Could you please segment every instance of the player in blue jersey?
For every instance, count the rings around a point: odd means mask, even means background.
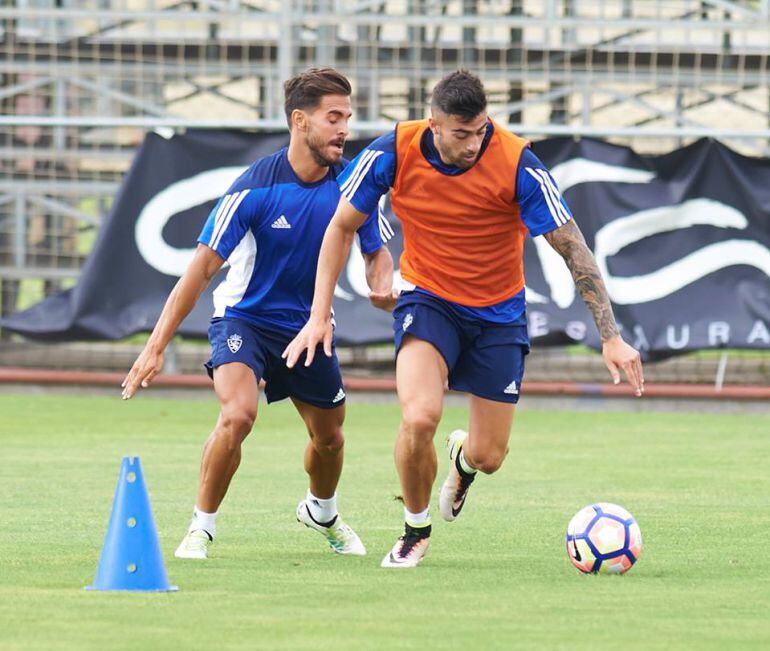
[[[354,233],[385,192],[390,191],[392,209],[402,224],[404,246],[399,273],[412,286],[393,301],[397,387],[402,416],[395,452],[405,509],[405,531],[382,561],[383,568],[416,567],[428,549],[431,530],[429,503],[437,468],[433,438],[441,417],[445,387],[470,393],[469,432],[458,430],[448,436],[450,468],[439,494],[439,511],[447,522],[457,519],[477,472],[496,473],[505,458],[529,345],[526,326],[523,251],[525,237],[542,235],[564,259],[602,337],[604,361],[617,384],[622,368],[638,397],[644,392],[640,354],[621,339],[599,269],[554,181],[525,141],[488,118],[486,94],[479,79],[465,70],[444,77],[433,91],[430,119],[399,123],[394,131],[378,139],[361,152],[340,177],[342,199],[323,241],[310,321],[283,353],[291,369],[305,352],[311,364],[319,341],[330,342],[331,330],[328,313],[333,288]]]
[[[281,352],[308,319],[312,301],[318,254],[324,233],[340,198],[338,179],[346,163],[342,157],[351,111],[349,81],[333,68],[308,70],[285,83],[285,108],[291,134],[289,146],[252,164],[235,182],[215,206],[203,229],[192,261],[170,295],[149,340],[124,381],[123,399],[128,399],[141,387],[147,387],[163,366],[163,351],[214,275],[226,261],[231,265],[226,278],[214,292],[214,315],[208,332],[213,353],[206,366],[220,404],[220,416],[204,447],[197,498],[191,525],[175,556],[183,558],[206,558],[216,532],[216,515],[241,458],[241,444],[251,430],[257,415],[260,379],[265,380],[268,403],[290,397],[310,434],[303,461],[310,480],[307,495],[297,506],[298,521],[323,534],[331,548],[339,554],[365,555],[360,537],[338,516],[335,493],[343,464],[345,395],[336,355],[318,355],[312,365],[289,370],[281,359]],[[373,304],[380,304],[389,296],[394,265],[381,236],[376,208],[357,231],[366,264],[366,274]]]

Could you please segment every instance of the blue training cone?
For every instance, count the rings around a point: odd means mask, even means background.
[[[138,591],[174,591],[178,588],[169,584],[139,458],[135,457],[123,457],[109,523],[94,582],[87,590]]]

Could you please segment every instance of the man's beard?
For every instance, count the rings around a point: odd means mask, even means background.
[[[335,160],[330,160],[323,155],[322,148],[314,138],[312,133],[309,132],[306,143],[314,160],[319,166],[326,167],[330,167],[337,163]]]
[[[438,136],[434,136],[434,144],[439,153],[440,159],[447,164],[451,165],[460,169],[465,170],[470,169],[476,162],[476,158],[469,160],[464,157],[460,153],[454,154],[450,151],[450,152],[443,151],[442,144]]]

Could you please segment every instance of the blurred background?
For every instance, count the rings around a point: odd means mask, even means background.
[[[594,138],[629,147],[641,155],[666,154],[704,138],[715,139],[743,156],[770,159],[770,0],[607,0],[599,2],[580,0],[315,0],[199,0],[14,0],[0,6],[0,316],[9,316],[75,285],[137,151],[150,131],[165,137],[200,128],[274,133],[285,131],[282,82],[308,66],[333,65],[349,76],[354,86],[354,137],[364,139],[381,134],[399,120],[425,117],[431,89],[441,76],[462,66],[471,69],[486,83],[493,119],[536,142],[548,137]],[[6,329],[0,331],[0,366],[9,369],[58,369],[120,373],[129,368],[147,336],[138,334],[118,342],[74,341],[50,343],[28,340]],[[760,327],[750,351],[716,346],[648,364],[647,377],[654,382],[709,387],[770,385],[770,356]],[[608,380],[600,356],[584,346],[539,346],[530,357],[526,379],[531,382],[597,383]],[[339,354],[347,374],[386,376],[394,369],[390,345],[345,347]],[[169,373],[198,373],[209,352],[204,340],[179,338],[166,361]],[[764,233],[770,233],[770,210],[760,205]]]

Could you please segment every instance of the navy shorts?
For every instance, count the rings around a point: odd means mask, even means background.
[[[266,384],[265,393],[268,403],[291,397],[320,408],[333,409],[345,403],[345,395],[338,360],[333,347],[332,357],[326,357],[320,344],[311,367],[305,367],[303,355],[293,369],[288,369],[281,355],[296,333],[285,333],[259,328],[241,319],[227,318],[215,318],[210,324],[208,335],[212,350],[211,357],[205,366],[209,375],[213,379],[213,369],[228,363],[239,362],[251,367],[258,381],[263,378]]]
[[[456,309],[449,302],[416,291],[402,293],[393,312],[396,354],[400,349],[406,335],[411,335],[432,344],[442,355],[449,370],[449,389],[471,393],[479,397],[500,402],[517,403],[524,371],[524,359],[530,349],[526,325],[497,324],[467,316]]]

